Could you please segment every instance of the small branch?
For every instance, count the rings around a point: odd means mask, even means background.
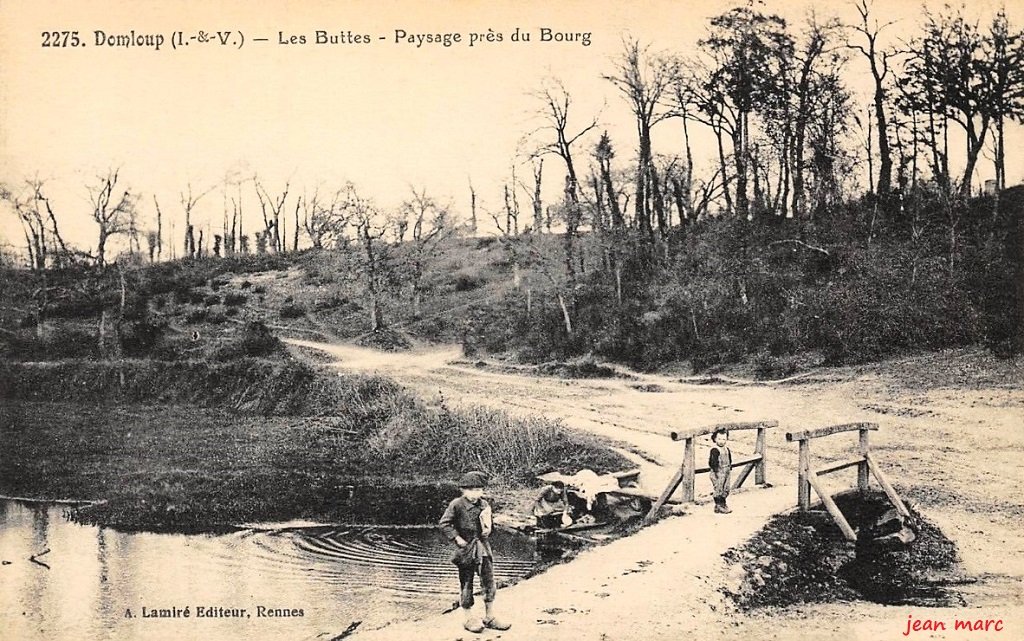
[[[32,555],[28,558],[31,562],[44,567],[49,570],[50,566],[43,562],[38,560],[38,557],[42,557],[52,551],[48,548],[42,552],[38,554]]]
[[[785,244],[789,243],[798,245],[810,250],[812,250],[823,254],[830,257],[830,253],[825,249],[810,245],[802,241],[794,239],[787,239],[785,240],[773,241],[768,244],[769,247],[780,244]]]

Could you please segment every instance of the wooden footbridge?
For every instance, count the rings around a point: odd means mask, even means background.
[[[819,428],[786,433],[786,441],[798,443],[797,489],[797,506],[802,512],[811,509],[811,489],[817,494],[826,510],[836,523],[847,540],[853,542],[857,541],[857,535],[821,481],[822,476],[857,466],[857,489],[863,493],[869,490],[870,475],[873,475],[893,506],[901,517],[910,517],[910,512],[870,452],[869,433],[879,429],[878,424],[862,422],[824,426]],[[670,482],[652,506],[643,521],[648,524],[656,521],[662,507],[681,486],[683,503],[695,502],[695,478],[697,474],[711,472],[709,467],[696,467],[695,440],[719,430],[733,431],[756,430],[754,452],[749,457],[736,459],[732,466],[734,470],[742,468],[732,485],[732,489],[740,488],[753,471],[756,485],[770,486],[767,480],[767,463],[766,432],[780,424],[775,420],[715,424],[669,434],[672,440],[684,442],[682,463]],[[849,459],[812,466],[810,444],[813,439],[854,431],[859,435],[856,455]]]

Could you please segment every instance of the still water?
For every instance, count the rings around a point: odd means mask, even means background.
[[[358,620],[366,628],[437,613],[453,605],[458,593],[457,571],[449,561],[451,546],[435,529],[399,529],[329,526],[268,531],[244,530],[224,535],[128,534],[66,521],[60,506],[0,501],[0,639],[190,639],[330,639]],[[535,566],[535,546],[528,537],[496,531],[494,541],[497,581],[522,578]],[[206,613],[236,615],[197,617],[199,607]],[[156,612],[175,613],[176,617],[143,616]],[[259,616],[288,613],[293,616]],[[190,617],[181,616],[188,606]]]

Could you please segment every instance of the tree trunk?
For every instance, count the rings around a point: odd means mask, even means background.
[[[623,301],[622,274],[621,260],[615,260],[616,301],[621,308]]]
[[[125,385],[124,358],[122,340],[122,332],[125,316],[127,288],[126,279],[123,266],[120,261],[117,261],[120,286],[120,300],[118,321],[115,324],[115,351],[118,362],[119,385],[122,390]]]
[[[564,297],[562,293],[558,291],[557,297],[563,315],[563,319],[566,332],[570,338],[573,334],[573,330],[570,313]]]
[[[532,202],[533,210],[533,227],[535,233],[542,233],[543,221],[543,210],[541,194],[543,159],[540,159],[534,171],[534,190]]]
[[[684,110],[683,119],[683,129],[684,137],[685,155],[687,166],[685,177],[685,188],[684,193],[687,213],[689,214],[692,210],[693,169],[693,158],[688,126],[688,119]],[[680,223],[682,224],[682,211]]]
[[[101,228],[98,238],[97,251],[97,262],[98,266],[103,267],[105,264],[105,246],[107,239],[107,235],[104,229]]]
[[[873,59],[872,60],[872,71],[874,75],[876,85],[874,97],[874,104],[876,120],[878,127],[877,134],[878,138],[879,160],[878,194],[883,196],[888,194],[891,190],[891,183],[892,163],[891,152],[887,134],[887,120],[884,108],[884,88]]]
[[[720,165],[720,170],[722,177],[723,193],[726,203],[726,210],[728,214],[732,214],[734,210],[733,203],[729,189],[728,168],[724,152],[723,139],[723,131],[719,128],[715,128]]]
[[[371,331],[375,332],[384,327],[382,312],[378,294],[374,291],[370,291],[370,303],[371,301],[370,309]]]
[[[667,234],[668,223],[664,205],[664,201],[656,167],[654,166],[653,159],[648,159],[648,169],[650,177],[650,194],[653,204],[655,215],[657,222],[659,234],[663,236]]]
[[[637,225],[644,234],[651,234],[651,223],[649,214],[646,187],[647,178],[646,165],[649,152],[650,140],[643,135],[643,131],[641,129],[639,144],[640,145],[636,181],[636,187],[635,202],[634,206]]]
[[[744,127],[745,113],[739,120],[736,130],[733,135],[734,164],[736,172],[735,201],[735,212],[738,219],[746,220],[749,212],[749,204],[747,196],[747,181],[745,151],[745,136]]]

